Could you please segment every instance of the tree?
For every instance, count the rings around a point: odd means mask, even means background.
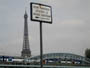
[[[90,49],[87,48],[85,51],[85,56],[86,58],[90,58]]]

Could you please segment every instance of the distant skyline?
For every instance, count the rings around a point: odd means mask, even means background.
[[[41,3],[52,6],[53,19],[53,23],[51,24],[49,24],[43,23],[43,47],[44,53],[57,53],[55,52],[62,53],[71,53],[80,55],[84,56],[84,53],[86,48],[90,48],[90,0],[0,0],[0,55],[6,55],[17,56],[21,56],[21,53],[23,44],[23,40],[24,24],[24,18],[25,8],[26,8],[28,16],[28,25],[29,39],[31,52],[32,56],[41,54],[40,53],[39,30],[39,22],[34,22],[30,20],[30,2],[36,2]]]

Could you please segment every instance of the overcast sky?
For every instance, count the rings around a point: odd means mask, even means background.
[[[84,52],[86,48],[90,48],[90,0],[0,0],[0,55],[4,55],[19,56],[21,55],[22,48],[23,42],[24,23],[24,16],[23,18],[25,11],[25,6],[27,11],[28,17],[28,23],[29,37],[30,47],[32,55],[32,56],[41,54],[40,53],[39,34],[39,22],[34,22],[30,20],[30,2],[36,2],[41,3],[52,6],[53,18],[53,22],[54,23],[50,24],[43,23],[43,45],[44,53],[57,53],[55,52],[62,53],[72,53],[84,56]]]

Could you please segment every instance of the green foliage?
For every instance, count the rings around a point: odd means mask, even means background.
[[[85,56],[86,58],[90,58],[90,49],[86,49],[85,52]]]

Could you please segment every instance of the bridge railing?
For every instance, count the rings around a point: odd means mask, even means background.
[[[6,65],[2,64],[1,66],[0,64],[0,68],[40,68],[40,65]],[[90,66],[59,66],[51,65],[53,66],[48,65],[44,65],[43,68],[90,68]]]

